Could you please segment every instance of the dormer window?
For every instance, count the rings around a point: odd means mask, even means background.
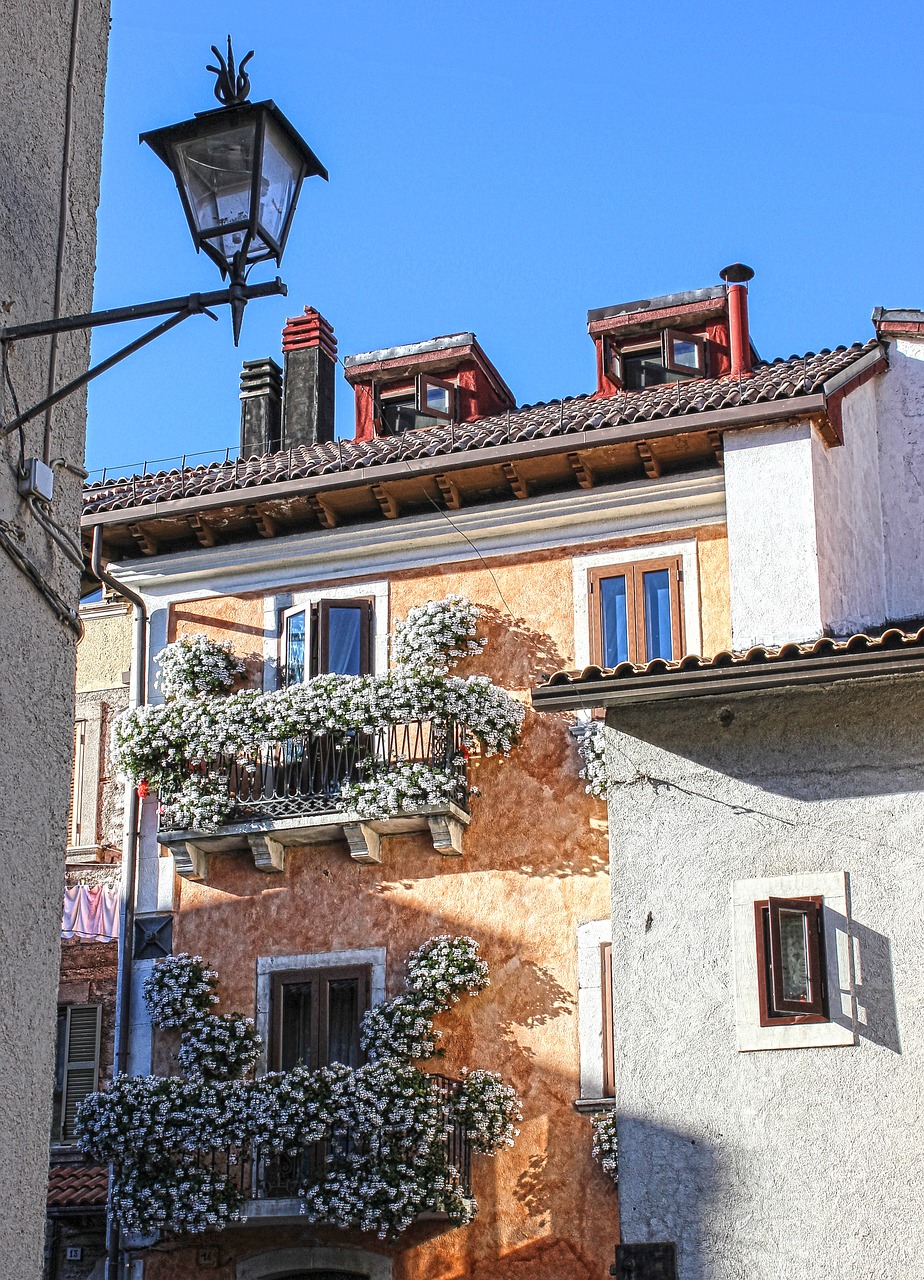
[[[624,390],[636,390],[651,386],[706,376],[705,342],[701,336],[675,330],[663,330],[660,334],[634,338],[618,344],[611,339],[606,342],[609,375],[621,384]]]
[[[391,392],[385,387],[375,389],[377,414],[382,424],[383,434],[400,434],[408,430],[435,426],[456,420],[457,414],[457,389],[455,384],[427,375],[418,375],[413,390],[405,388]]]

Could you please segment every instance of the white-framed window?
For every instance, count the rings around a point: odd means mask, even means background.
[[[606,920],[582,923],[577,930],[578,968],[578,1016],[581,1100],[599,1102],[614,1098],[615,1092],[611,920]]]
[[[378,581],[351,583],[328,587],[267,595],[264,600],[264,688],[268,690],[288,684],[299,683],[325,671],[346,674],[380,674],[388,667],[388,583]]]
[[[846,872],[834,872],[735,881],[733,888],[733,921],[736,1027],[738,1051],[855,1045],[854,1000]]]
[[[650,660],[647,655],[679,658],[683,652],[701,652],[697,544],[695,539],[650,544],[574,557],[572,561],[574,604],[575,664],[579,670],[601,659],[603,665],[616,665],[617,661],[627,660],[643,663]]]
[[[362,949],[258,958],[257,964],[256,1027],[264,1044],[262,1069],[287,1069],[300,1060],[313,1067],[324,1065],[332,1052],[337,1060],[359,1052],[359,1023],[365,1010],[385,1002],[385,948]]]

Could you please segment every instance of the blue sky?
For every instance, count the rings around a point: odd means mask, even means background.
[[[281,270],[290,294],[248,306],[240,349],[232,346],[229,319],[194,318],[96,382],[90,391],[87,466],[94,469],[237,445],[239,430],[238,376],[241,360],[279,353],[284,318],[314,304],[333,323],[343,354],[473,329],[522,404],[593,390],[593,347],[586,333],[586,309],[716,283],[720,267],[740,258],[757,271],[751,290],[751,333],[762,356],[774,357],[868,338],[873,306],[923,306],[920,89],[924,7],[915,3],[749,2],[631,4],[618,0],[254,0],[113,1],[95,304],[106,307],[221,287],[215,266],[195,255],[171,176],[137,134],[212,107],[209,46],[231,33],[239,56],[252,47],[253,99],[274,98],[327,166],[332,180],[305,184]],[[352,434],[352,396],[338,383],[338,434]],[[96,359],[129,338],[132,328],[94,338]],[[251,279],[276,274],[264,265]]]

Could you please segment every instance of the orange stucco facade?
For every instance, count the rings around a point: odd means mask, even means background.
[[[591,1157],[591,1122],[572,1105],[580,1095],[577,929],[609,917],[608,853],[604,803],[586,794],[567,716],[537,715],[527,708],[521,744],[510,756],[472,760],[472,818],[461,857],[441,856],[424,833],[385,838],[381,865],[359,865],[338,843],[291,849],[282,875],[263,875],[245,853],[211,855],[207,883],[176,880],[174,950],[202,954],[220,970],[221,1009],[254,1013],[257,958],[385,947],[387,996],[400,992],[407,953],[435,934],[468,934],[477,940],[491,971],[491,985],[479,998],[466,997],[441,1020],[443,1053],[433,1068],[455,1077],[464,1066],[495,1069],[522,1097],[523,1119],[515,1145],[492,1158],[474,1156],[472,1181],[480,1212],[469,1226],[419,1222],[395,1244],[313,1226],[246,1223],[215,1237],[173,1242],[148,1254],[145,1280],[176,1280],[197,1274],[202,1246],[218,1245],[207,1272],[217,1280],[234,1280],[242,1260],[268,1251],[317,1244],[357,1247],[391,1257],[393,1280],[508,1280],[546,1276],[561,1280],[599,1280],[608,1273],[618,1232],[617,1192]],[[482,607],[486,652],[459,665],[460,674],[483,672],[524,700],[543,674],[575,664],[573,556],[607,550],[600,542],[571,548],[388,574],[389,627],[417,604],[457,591]],[[230,640],[256,684],[264,657],[263,593],[206,598],[173,606],[168,636],[199,632]],[[670,539],[697,537],[700,617],[704,650],[711,654],[729,645],[727,557],[721,525],[671,533]],[[657,547],[658,537],[613,541],[612,548]],[[162,1042],[154,1055],[162,1069],[170,1046]]]

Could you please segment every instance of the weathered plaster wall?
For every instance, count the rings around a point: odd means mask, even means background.
[[[875,381],[880,445],[880,477],[885,566],[887,617],[892,620],[915,619],[924,615],[924,557],[921,553],[921,531],[924,523],[924,341],[901,339],[889,344],[889,372]]]
[[[812,429],[806,421],[724,433],[724,449],[732,637],[735,649],[813,639],[822,634],[822,623],[812,466]]]
[[[845,398],[842,408],[844,445],[828,449],[816,432],[812,437],[812,458],[819,585],[823,626],[834,634],[847,635],[881,624],[887,616],[876,399],[876,385],[871,380]]]
[[[617,1231],[616,1194],[590,1158],[590,1123],[571,1106],[581,1092],[577,1012],[577,925],[608,914],[607,840],[600,828],[602,806],[583,792],[575,748],[564,719],[528,714],[523,744],[510,758],[477,760],[472,766],[479,791],[461,859],[442,858],[423,835],[387,839],[382,866],[360,866],[337,844],[291,852],[284,876],[262,876],[247,856],[212,857],[207,885],[180,882],[173,948],[205,954],[220,968],[224,1007],[253,1011],[257,957],[385,946],[387,993],[398,993],[407,952],[435,934],[465,932],[477,938],[492,969],[492,986],[479,1000],[466,999],[443,1020],[445,1057],[434,1065],[451,1076],[467,1065],[497,1069],[523,1093],[525,1118],[516,1146],[493,1159],[475,1158],[474,1187],[481,1209],[474,1224],[458,1231],[421,1223],[395,1248],[373,1241],[368,1247],[393,1256],[393,1280],[502,1280],[539,1273],[566,1280],[597,1280],[609,1267]],[[542,672],[567,664],[574,648],[570,558],[561,556],[524,563],[469,566],[397,575],[391,583],[390,615],[397,619],[416,603],[458,590],[486,607],[486,654],[467,660],[464,671],[486,671],[507,688],[525,692]],[[316,1229],[251,1226],[221,1237],[222,1264],[214,1280],[231,1280],[235,1261],[306,1240],[357,1242],[362,1238]],[[250,601],[226,601],[178,605],[176,630],[233,617],[233,637],[245,653],[255,616]],[[194,1275],[195,1250],[150,1258],[146,1280]]]
[[[60,910],[73,722],[74,640],[30,582],[0,550],[0,714],[5,748],[0,761],[0,891],[6,908],[0,938],[0,998],[4,1011],[0,1033],[0,1146],[13,1156],[0,1165],[0,1274],[12,1280],[34,1280],[41,1272],[53,1060],[54,1012],[58,975]],[[41,319],[53,312],[59,235],[62,231],[61,313],[85,312],[91,307],[108,12],[107,0],[83,0],[76,46],[69,186],[61,224],[61,185],[66,95],[74,11],[71,0],[11,0],[3,6],[3,71],[0,86],[0,303],[12,323]],[[76,606],[78,574],[35,524],[16,492],[15,465],[19,443],[14,435],[0,438],[0,517],[23,531],[25,548],[60,594]],[[10,373],[22,407],[34,404],[46,392],[48,342],[21,342],[10,355]],[[85,405],[79,395],[53,412],[47,458],[83,463]],[[76,532],[81,490],[78,476],[58,470],[54,510],[58,520]],[[61,383],[85,366],[88,340],[80,334],[59,341],[57,379]],[[25,428],[26,455],[44,455],[44,421]],[[11,416],[11,399],[4,389],[0,416]]]
[[[625,1240],[677,1240],[681,1280],[808,1280],[820,1273],[885,1280],[919,1274],[924,1241],[918,1194],[924,1168],[917,1123],[924,1100],[921,1065],[924,1043],[920,974],[922,966],[920,829],[924,816],[924,751],[920,731],[920,677],[898,683],[849,684],[782,694],[706,700],[610,713],[612,793],[610,813],[613,910],[617,1104],[620,1118],[620,1212]],[[849,873],[858,1046],[737,1052],[730,906],[735,880],[823,872]]]
[[[85,634],[78,646],[77,659],[76,688],[78,693],[104,690],[127,689],[127,676],[131,667],[132,617],[131,608],[126,609],[122,604],[85,606],[81,611],[85,627]]]

